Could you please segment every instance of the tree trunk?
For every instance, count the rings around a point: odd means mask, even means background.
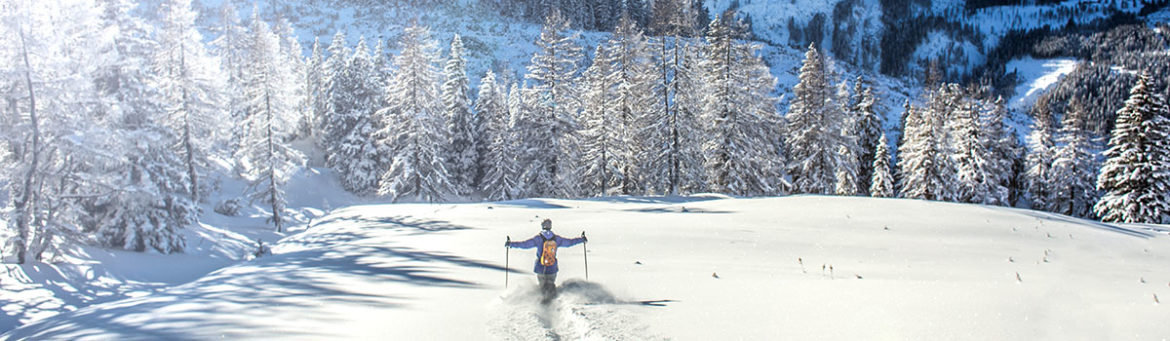
[[[181,103],[184,117],[183,136],[183,142],[186,155],[185,160],[187,164],[191,198],[194,203],[198,204],[200,199],[199,194],[198,175],[195,160],[195,149],[191,134],[191,114],[187,89],[184,83],[182,90],[182,94]],[[185,46],[180,46],[180,77],[188,77],[188,72],[185,63]]]
[[[267,125],[266,129],[268,168],[269,191],[273,217],[272,218],[278,233],[282,231],[282,223],[279,208],[278,197],[277,192],[275,155],[274,150],[274,135],[272,127],[273,123],[273,115],[270,101],[272,96],[266,95],[265,100]]]
[[[29,61],[27,47],[24,32],[20,30],[19,35],[21,43],[22,55],[25,66],[25,79],[29,95],[29,117],[32,131],[31,150],[30,156],[31,163],[24,177],[24,182],[20,197],[14,203],[14,214],[16,216],[17,234],[16,244],[17,264],[24,264],[27,251],[31,216],[30,207],[34,196],[33,185],[39,163],[40,142],[39,125],[36,109],[36,102],[31,77],[31,65]]]

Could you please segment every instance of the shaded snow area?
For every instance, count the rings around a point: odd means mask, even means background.
[[[1160,226],[1117,226],[1026,210],[910,200],[807,196],[739,200],[710,195],[684,198],[614,198],[582,201],[535,199],[496,203],[364,205],[341,208],[273,246],[273,254],[216,271],[192,282],[39,320],[2,335],[0,339],[458,339],[550,340],[741,339],[1116,339],[1137,340],[1166,338],[1170,333],[1170,306],[1154,301],[1170,299],[1170,234]],[[536,235],[544,218],[552,218],[554,231],[571,238],[586,230],[590,243],[560,249],[559,297],[541,305],[533,269],[535,251],[503,248],[506,235],[517,241]],[[587,249],[589,280],[584,279]],[[505,258],[510,270],[505,287]]]
[[[221,177],[214,180],[220,190],[200,207],[203,211],[200,223],[181,231],[187,246],[182,254],[164,255],[149,251],[142,253],[74,244],[59,254],[50,254],[45,262],[23,265],[5,264],[0,275],[0,331],[7,331],[36,320],[100,303],[150,295],[178,285],[197,280],[214,271],[253,258],[259,247],[257,240],[269,247],[286,236],[296,233],[315,217],[323,216],[331,205],[352,205],[360,200],[340,189],[335,176],[329,170],[303,169],[293,176],[287,188],[290,198],[286,213],[291,221],[301,225],[279,234],[266,219],[271,216],[262,204],[249,205],[245,198],[239,215],[231,217],[215,213],[212,206],[224,200],[242,198],[246,185],[242,180]]]

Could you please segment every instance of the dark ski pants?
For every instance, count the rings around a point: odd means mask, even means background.
[[[555,273],[551,274],[536,274],[540,285],[542,296],[546,298],[550,298],[556,295],[556,285],[555,287],[556,274]]]

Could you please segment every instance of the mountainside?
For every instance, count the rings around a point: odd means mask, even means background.
[[[273,246],[273,255],[220,270],[198,280],[149,295],[86,308],[41,320],[4,334],[0,339],[98,339],[145,337],[165,339],[268,339],[274,336],[296,339],[483,339],[535,340],[554,339],[751,339],[774,338],[819,339],[1155,339],[1168,334],[1170,312],[1157,301],[1170,298],[1170,236],[1164,227],[1112,225],[1025,210],[911,200],[811,196],[747,199],[702,195],[693,197],[620,197],[581,201],[538,199],[476,204],[371,205],[340,208],[299,234]],[[561,296],[547,306],[539,305],[532,268],[533,250],[502,248],[505,235],[517,241],[533,235],[544,218],[553,220],[553,231],[570,238],[586,232],[588,244],[559,249]]]
[[[1008,62],[1036,54],[1030,45],[1048,36],[1061,36],[1055,29],[1103,30],[1129,22],[1164,23],[1166,1],[1141,2],[1127,1],[1096,2],[1075,0],[1038,2],[938,0],[708,0],[701,2],[708,19],[731,14],[751,25],[750,39],[765,45],[760,52],[776,77],[781,113],[785,111],[805,49],[814,42],[836,60],[834,82],[864,77],[875,86],[881,102],[879,106],[887,132],[898,127],[904,100],[915,98],[933,60],[940,67],[940,79],[958,81],[964,78],[991,78],[1001,94],[1010,95],[1013,83],[1030,82],[1030,78],[1016,79]],[[433,37],[445,45],[456,34],[462,35],[472,90],[486,71],[492,70],[504,77],[522,81],[535,47],[541,24],[530,12],[535,5],[520,0],[398,1],[322,0],[303,1],[281,0],[257,4],[264,17],[289,19],[307,55],[318,38],[323,49],[335,33],[344,32],[352,45],[364,36],[371,46],[384,42],[386,53],[396,53],[402,29],[414,21],[432,28]],[[224,1],[232,1],[246,19],[250,14],[250,0],[194,0],[202,13],[200,23],[209,28],[219,21],[217,14]],[[610,35],[607,30],[582,29],[580,43],[589,52]],[[578,1],[595,13],[608,1]],[[645,6],[645,13],[653,13],[654,1],[629,2]],[[578,65],[584,69],[592,55]],[[558,7],[554,1],[540,6]],[[1014,107],[1021,113],[1031,107]],[[1027,121],[1015,124],[1026,128]]]

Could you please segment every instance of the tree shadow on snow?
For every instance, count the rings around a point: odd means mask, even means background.
[[[1156,236],[1152,233],[1131,229],[1107,223],[1084,219],[1076,218],[1059,214],[1029,210],[1018,210],[1024,215],[1036,218],[1072,224],[1088,226],[1101,230],[1118,233],[1133,237],[1137,237],[1147,239]]]
[[[676,204],[718,200],[731,198],[724,195],[711,194],[701,195],[683,196],[619,196],[584,199],[590,201],[612,203],[658,204]]]
[[[222,269],[194,282],[169,289],[153,295],[97,305],[34,322],[0,338],[26,339],[73,339],[77,338],[195,340],[218,338],[251,338],[273,336],[284,338],[329,339],[339,337],[321,325],[334,326],[342,331],[350,321],[322,306],[380,309],[400,309],[409,307],[411,299],[392,292],[378,292],[381,283],[425,287],[478,288],[479,284],[443,275],[460,273],[464,267],[488,271],[505,270],[500,265],[440,252],[421,250],[384,242],[386,237],[378,238],[363,229],[352,232],[327,233],[289,241],[297,247],[298,251],[262,257],[250,262]],[[299,320],[312,321],[301,325],[286,323]]]
[[[419,234],[450,231],[468,230],[473,228],[466,226],[454,224],[447,221],[424,219],[408,216],[375,217],[353,216],[335,216],[314,224],[314,226],[341,223],[353,224],[363,228],[381,228],[400,229],[412,231],[412,234]]]
[[[496,205],[503,206],[511,206],[534,209],[563,209],[571,207],[552,203],[547,199],[522,199],[518,200],[513,200],[496,202]]]
[[[625,210],[630,212],[653,213],[667,213],[690,214],[728,214],[736,212],[721,210],[710,210],[701,208],[680,206],[669,206],[665,207],[657,207]]]

